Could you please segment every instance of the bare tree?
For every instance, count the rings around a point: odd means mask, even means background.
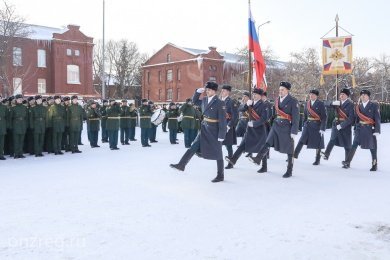
[[[295,52],[290,54],[291,59],[287,66],[286,71],[286,79],[293,85],[292,92],[298,99],[302,101],[305,100],[310,89],[319,87],[319,81],[321,73],[321,68],[319,62],[319,56],[317,50],[313,48],[307,48],[309,49],[304,49],[300,52]]]
[[[29,25],[25,24],[25,19],[17,14],[14,6],[10,4],[3,0],[3,5],[0,10],[0,81],[3,86],[3,95],[9,95],[11,91],[8,87],[12,85],[12,80],[14,77],[18,77],[22,78],[25,73],[26,72],[16,66],[12,71],[9,71],[10,62],[13,62],[13,48],[21,39],[26,37],[30,34]]]
[[[373,79],[375,88],[375,92],[374,94],[377,100],[378,99],[384,101],[389,101],[390,97],[389,98],[390,84],[390,56],[386,55],[387,54],[382,54],[379,58],[374,60],[373,65],[374,70]]]

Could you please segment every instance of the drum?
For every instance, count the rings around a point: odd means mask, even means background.
[[[166,112],[161,109],[159,109],[155,111],[151,118],[151,123],[152,123],[157,126],[158,125],[162,123],[165,117]]]

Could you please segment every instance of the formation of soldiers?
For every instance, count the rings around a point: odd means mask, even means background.
[[[224,84],[219,97],[217,96],[218,84],[208,81],[204,88],[197,89],[193,97],[181,105],[172,102],[161,109],[166,111],[162,126],[164,133],[168,127],[170,144],[177,144],[177,132],[184,131],[184,146],[188,149],[178,164],[170,164],[173,168],[183,171],[194,154],[203,158],[217,161],[217,176],[212,182],[224,181],[224,169],[232,169],[245,151],[250,161],[262,167],[257,171],[263,173],[268,171],[267,161],[270,148],[287,155],[287,170],[282,177],[287,178],[292,176],[294,158],[298,159],[303,146],[315,150],[315,159],[312,165],[320,165],[321,156],[325,161],[329,159],[334,146],[343,147],[345,151],[345,157],[342,163],[342,168],[349,169],[359,145],[362,149],[369,149],[372,156],[371,171],[377,171],[377,137],[380,133],[381,116],[379,104],[370,100],[370,91],[361,90],[359,100],[356,104],[350,99],[351,91],[346,87],[340,91],[338,100],[329,105],[337,111],[332,125],[331,136],[325,150],[324,134],[326,130],[327,109],[323,101],[318,100],[319,91],[315,89],[309,90],[309,98],[304,108],[303,128],[301,137],[295,145],[300,120],[299,103],[290,93],[292,85],[288,82],[280,82],[279,96],[273,105],[267,98],[267,93],[260,89],[254,89],[252,94],[244,93],[240,104],[229,96],[233,87]],[[101,142],[108,142],[111,150],[119,150],[118,145],[119,139],[122,145],[129,145],[131,141],[135,141],[136,127],[140,126],[142,147],[151,147],[149,143],[156,143],[156,126],[151,120],[153,113],[160,108],[144,98],[141,106],[137,109],[125,99],[118,103],[115,99],[103,100],[101,105],[91,99],[82,107],[77,96],[65,97],[57,96],[44,98],[40,95],[24,98],[21,94],[7,98],[0,97],[0,160],[6,160],[5,155],[19,159],[28,154],[42,157],[44,152],[61,155],[65,152],[80,153],[81,137],[84,121],[86,121],[89,142],[92,148],[98,148],[99,133],[101,129]],[[235,152],[232,146],[237,144],[237,136],[243,137]],[[223,158],[222,149],[224,145],[227,151],[227,156]],[[228,162],[225,168],[223,164],[223,159]],[[200,100],[201,93],[207,94]],[[355,134],[352,140],[352,130]]]
[[[318,99],[319,92],[316,88],[309,91],[309,100],[305,103],[302,135],[295,146],[300,120],[299,101],[290,94],[291,83],[282,81],[279,88],[279,96],[273,105],[267,100],[267,93],[260,89],[253,89],[252,100],[249,93],[244,93],[240,106],[229,98],[232,87],[227,85],[222,86],[221,97],[217,97],[218,84],[208,81],[204,88],[197,89],[191,101],[202,108],[203,118],[200,132],[189,148],[177,164],[170,164],[172,168],[183,171],[195,153],[203,158],[217,161],[217,176],[211,182],[219,182],[224,180],[224,173],[222,157],[222,145],[226,146],[228,153],[225,159],[228,163],[225,169],[232,169],[243,153],[247,151],[249,160],[255,164],[262,167],[257,171],[262,174],[268,170],[267,160],[270,148],[287,155],[287,169],[282,178],[288,178],[292,176],[294,158],[297,159],[304,145],[309,149],[315,149],[315,160],[312,165],[319,165],[321,156],[327,161],[334,146],[344,147],[345,151],[345,159],[341,162],[343,168],[348,169],[358,147],[370,150],[372,156],[371,171],[377,171],[377,142],[376,138],[380,133],[381,118],[379,104],[370,100],[370,91],[365,89],[361,91],[359,101],[355,105],[350,98],[351,93],[348,88],[343,88],[340,93],[338,101],[334,101],[330,106],[336,109],[336,116],[332,124],[331,137],[325,151],[321,150],[325,148],[324,136],[327,120],[327,110],[324,102]],[[236,142],[236,135],[242,136],[242,141],[233,154],[232,147]],[[206,92],[206,96],[199,100],[200,94]],[[352,142],[352,128],[355,133]]]

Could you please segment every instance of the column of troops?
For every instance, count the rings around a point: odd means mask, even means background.
[[[303,115],[303,128],[301,136],[296,144],[300,120],[300,106],[298,100],[291,95],[290,91],[292,86],[289,82],[284,81],[280,83],[278,96],[273,105],[267,98],[267,93],[260,89],[253,89],[252,97],[248,92],[243,94],[241,105],[229,97],[233,87],[226,85],[222,86],[220,97],[217,96],[218,86],[215,82],[209,82],[202,88],[196,90],[191,102],[201,107],[202,115],[201,130],[186,152],[177,164],[173,164],[169,166],[183,172],[194,154],[206,159],[217,161],[217,176],[211,181],[219,182],[224,180],[224,169],[232,169],[245,151],[250,161],[262,167],[257,172],[263,173],[268,171],[267,161],[271,146],[276,151],[287,155],[287,169],[282,177],[287,178],[292,177],[294,158],[297,159],[304,145],[309,149],[313,149],[315,153],[313,165],[320,165],[321,156],[325,161],[329,159],[334,146],[343,147],[345,151],[345,158],[341,163],[343,168],[349,169],[358,146],[370,150],[372,158],[370,171],[377,171],[377,137],[380,133],[381,119],[379,103],[370,100],[370,91],[365,89],[361,91],[359,101],[355,104],[350,98],[351,93],[349,88],[340,89],[339,100],[328,105],[336,111],[336,116],[332,123],[331,136],[325,150],[324,135],[328,119],[327,110],[324,102],[318,99],[319,93],[318,89],[310,89],[309,98],[304,107]],[[223,167],[222,145],[226,147],[228,153],[224,158],[227,162],[227,167]],[[243,137],[235,152],[231,146],[237,144],[237,136]],[[201,93],[207,93],[204,97],[200,98]]]
[[[0,97],[0,160],[5,160],[7,155],[16,159],[25,158],[25,154],[35,155],[37,157],[43,157],[43,152],[52,153],[55,155],[61,155],[65,152],[80,153],[79,145],[83,145],[81,142],[81,133],[83,129],[83,122],[87,122],[88,139],[92,148],[100,147],[98,144],[99,132],[102,128],[101,138],[102,142],[109,142],[111,150],[118,150],[118,133],[120,129],[120,140],[123,145],[128,145],[130,141],[136,141],[135,136],[135,128],[137,123],[138,113],[132,103],[128,106],[126,100],[122,100],[121,106],[114,100],[103,100],[102,106],[92,100],[88,101],[83,107],[80,103],[78,96],[66,97],[56,96],[44,98],[40,95],[26,98],[19,94],[8,98]]]

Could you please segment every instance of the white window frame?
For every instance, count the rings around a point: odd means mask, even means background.
[[[72,49],[69,49],[69,47],[66,51],[66,55],[68,56],[72,56]]]
[[[71,64],[73,65],[67,65],[67,84],[81,84],[80,81],[80,69],[78,65],[77,65]]]
[[[22,49],[18,47],[13,47],[13,66],[22,66]]]
[[[22,79],[20,78],[13,78],[13,95],[22,94]]]
[[[172,89],[167,89],[167,101],[171,101],[173,97],[172,98],[172,93],[173,93]]]
[[[168,70],[167,70],[166,74],[166,78],[168,82],[172,82],[173,80],[173,71],[174,70],[170,69]]]
[[[37,83],[38,89],[37,87],[38,93],[39,94],[46,94],[46,79],[38,78]]]
[[[37,52],[37,66],[40,68],[46,68],[46,50],[42,49],[38,49]]]
[[[80,56],[80,51],[79,50],[75,50],[75,52],[74,50],[75,56]]]

